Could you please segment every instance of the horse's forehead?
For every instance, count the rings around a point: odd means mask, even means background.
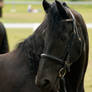
[[[56,2],[53,2],[51,5],[52,8],[51,9],[55,11],[58,11],[57,8]],[[60,2],[62,6],[63,3],[64,2]]]
[[[54,1],[52,4],[52,7],[56,7],[56,3]]]
[[[57,7],[55,1],[53,4],[52,2],[51,9],[52,10],[55,12],[57,11]]]

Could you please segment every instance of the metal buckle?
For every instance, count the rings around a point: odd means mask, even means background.
[[[66,73],[66,69],[65,68],[61,68],[59,71],[59,78],[64,78],[64,77]]]

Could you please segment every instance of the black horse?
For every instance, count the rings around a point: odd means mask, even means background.
[[[56,0],[53,4],[49,4],[46,0],[43,0],[43,6],[46,13],[46,17],[44,21],[45,21],[47,25],[46,29],[47,28],[46,32],[44,36],[44,47],[43,54],[41,54],[41,58],[35,82],[36,82],[36,84],[42,91],[43,92],[84,92],[84,78],[87,66],[88,60],[88,53],[89,47],[87,30],[86,26],[82,17],[79,13],[74,10],[69,8],[66,4],[67,3],[63,3]]]
[[[0,54],[3,54],[9,52],[9,48],[7,36],[6,30],[2,23],[0,21]]]
[[[35,78],[37,71],[40,59],[40,56],[43,51],[44,45],[44,37],[46,29],[47,23],[46,25],[45,20],[37,29],[34,33],[22,42],[18,44],[18,46],[11,52],[4,54],[0,55],[0,92],[40,92],[38,87],[35,84]]]

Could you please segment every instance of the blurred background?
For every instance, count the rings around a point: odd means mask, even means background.
[[[0,0],[1,4],[0,2],[0,22],[2,22],[5,26],[7,30],[8,37],[10,48],[10,50],[13,50],[19,42],[23,40],[27,37],[32,34],[42,21],[43,21],[45,14],[42,7],[41,2],[42,4],[42,0],[12,0]],[[86,73],[85,82],[85,89],[86,91],[84,92],[92,92],[92,0],[80,0],[82,1],[78,0],[58,0],[61,1],[66,1],[70,8],[72,8],[79,12],[83,17],[87,25],[89,37],[90,45],[89,61],[89,65]],[[55,0],[47,0],[51,2]]]

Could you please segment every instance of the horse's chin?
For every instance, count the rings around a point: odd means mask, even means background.
[[[60,90],[55,91],[57,90],[52,91],[54,90],[50,91],[51,92],[60,92]]]
[[[51,87],[46,87],[42,89],[41,88],[41,92],[48,92],[46,91],[51,92],[60,92],[60,84],[58,80],[56,83],[56,84]]]
[[[50,91],[53,92],[60,92],[60,90],[56,90],[58,91]]]
[[[57,92],[60,92],[60,90],[57,90]]]
[[[60,84],[59,80],[58,80],[55,86],[53,86],[55,87],[51,89],[54,89],[50,92],[60,92]]]
[[[58,89],[54,89],[49,92],[60,92],[60,90]]]
[[[60,92],[60,90],[48,90],[48,92]],[[47,92],[47,88],[46,90],[41,90],[41,92]]]

